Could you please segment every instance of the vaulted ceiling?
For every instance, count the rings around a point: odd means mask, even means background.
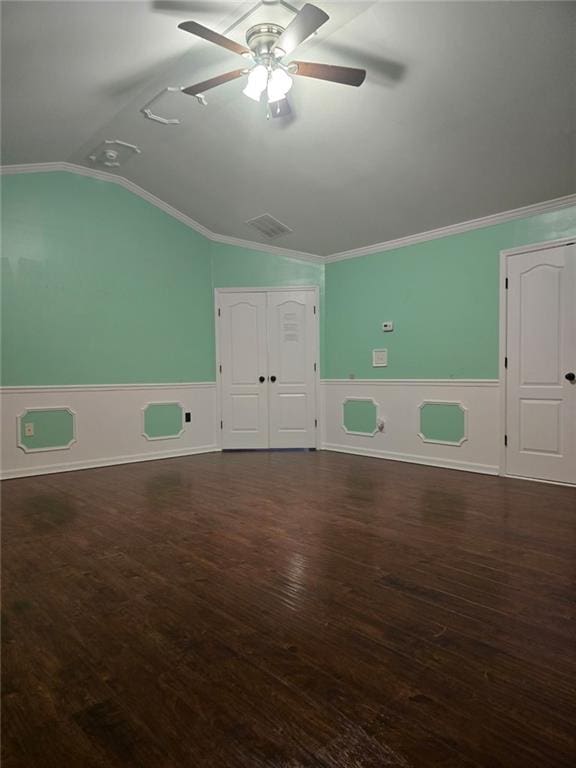
[[[166,91],[153,103],[153,112],[181,123],[165,125],[146,118],[141,109],[167,87],[185,86],[240,66],[237,56],[177,29],[180,21],[193,19],[222,33],[257,3],[154,0],[127,2],[60,1],[18,2],[2,2],[2,164],[66,161],[93,167],[89,156],[107,138],[137,145],[142,152],[127,159],[117,172],[218,234],[266,243],[266,239],[244,222],[268,212],[294,230],[272,242],[287,249],[324,255],[381,242],[570,194],[576,191],[576,3],[562,2],[315,2],[332,17],[315,36],[298,48],[297,58],[367,68],[365,85],[354,88],[298,77],[290,94],[294,115],[289,119],[266,120],[264,108],[242,95],[242,81],[231,82],[207,93],[208,107],[179,92]],[[288,24],[293,14],[280,3],[266,2],[228,33],[242,43],[246,29],[259,20]]]

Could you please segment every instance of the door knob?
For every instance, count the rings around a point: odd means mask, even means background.
[[[574,382],[576,379],[576,374],[573,372],[569,372],[565,374],[565,379],[571,382]]]
[[[265,377],[264,376],[260,376],[259,378],[259,382],[262,383],[265,381]]]
[[[276,380],[276,377],[277,376],[273,375],[271,377],[270,375],[270,380],[273,384]]]

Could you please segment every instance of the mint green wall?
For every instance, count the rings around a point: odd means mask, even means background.
[[[343,424],[348,431],[372,435],[377,427],[377,408],[374,402],[368,400],[353,399],[346,401],[343,405]]]
[[[425,438],[429,440],[452,443],[459,443],[465,436],[465,413],[457,403],[427,403],[420,408],[420,431]]]
[[[51,448],[65,448],[74,440],[74,414],[67,409],[61,408],[59,409],[32,409],[25,412],[20,419],[20,443],[30,450],[39,450]],[[33,425],[34,435],[26,435],[26,425]]]
[[[137,196],[114,184],[64,172],[51,172],[2,176],[2,382],[3,386],[208,381],[215,379],[213,304],[213,286],[321,283],[324,267],[230,246],[218,246]]]
[[[156,439],[165,437],[168,438],[178,436],[181,432],[183,428],[183,411],[181,406],[177,403],[152,403],[147,406],[144,413],[144,432],[150,438]]]
[[[347,378],[352,374],[358,378],[498,378],[499,288],[499,251],[521,245],[576,235],[576,206],[395,250],[327,264],[325,276],[326,305],[325,316],[326,323],[323,378]],[[371,349],[388,348],[388,368],[371,368]],[[392,333],[382,333],[381,323],[391,319],[396,327]]]
[[[314,262],[300,261],[280,256],[271,257],[268,253],[212,242],[210,246],[213,265],[213,279],[215,287],[271,287],[285,285],[323,285],[323,265]]]
[[[3,205],[2,256],[3,278],[3,323],[2,368],[4,385],[28,385],[172,382],[215,379],[213,340],[206,331],[206,319],[212,315],[211,271],[209,252],[204,238],[173,218],[119,186],[73,174],[57,172],[9,176],[2,179]]]
[[[323,378],[463,378],[495,378],[498,374],[498,312],[499,250],[576,234],[576,207],[378,254],[322,265],[211,242],[147,202],[116,185],[73,174],[54,172],[2,177],[2,384],[6,386],[207,381],[215,379],[213,304],[213,288],[312,284],[320,286],[321,368]],[[388,347],[389,367],[371,368],[371,349]],[[380,332],[382,320],[394,320],[396,330],[390,334]]]

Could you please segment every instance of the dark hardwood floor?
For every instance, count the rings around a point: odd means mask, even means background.
[[[218,768],[552,768],[575,765],[576,679],[575,589],[576,571],[576,491],[566,488],[330,453],[240,453],[207,455],[3,482],[3,768],[103,768],[107,766]]]

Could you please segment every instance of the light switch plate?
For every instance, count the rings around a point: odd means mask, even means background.
[[[386,367],[388,363],[387,358],[387,349],[372,349],[372,367]]]
[[[393,321],[384,321],[382,324],[382,331],[385,332],[392,332],[394,329]]]

